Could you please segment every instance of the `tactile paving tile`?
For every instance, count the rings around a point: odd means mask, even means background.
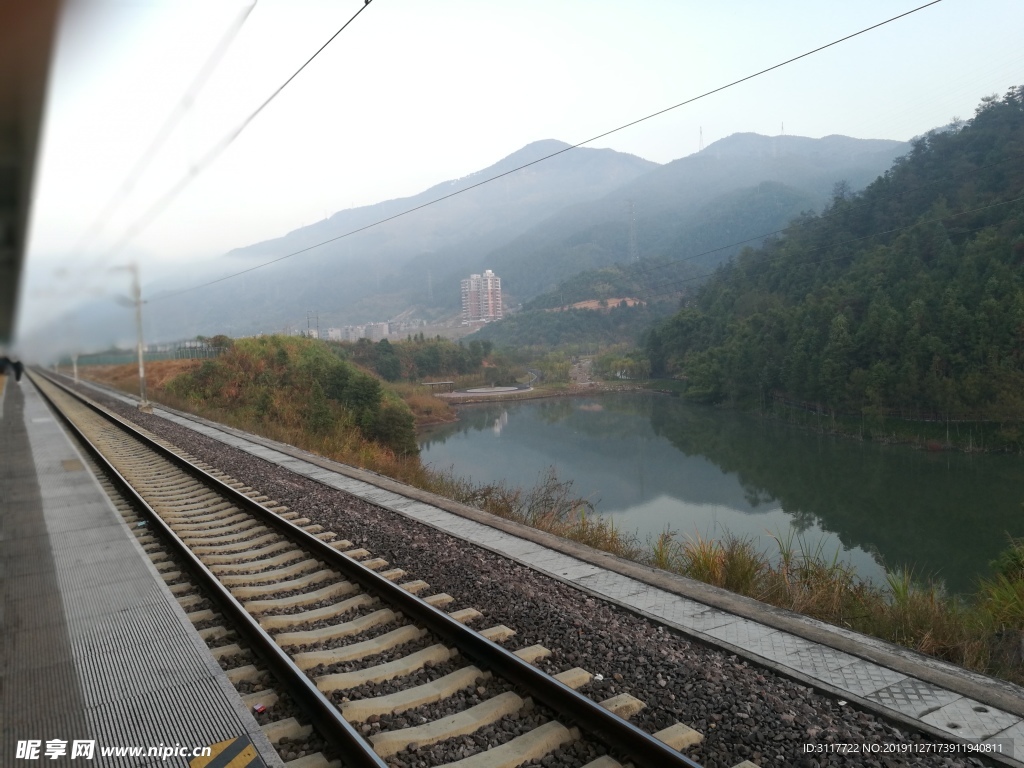
[[[1018,754],[1024,754],[1024,720],[999,732],[986,741],[999,743],[1003,753],[1013,758]]]
[[[811,642],[785,632],[778,631],[773,633],[767,634],[760,638],[752,638],[747,649],[767,659],[786,664],[785,658],[799,651],[805,650],[813,646]]]
[[[831,670],[826,670],[821,673],[820,679],[838,688],[859,696],[864,696],[907,679],[906,675],[863,660],[858,660],[853,663]]]
[[[602,569],[597,566],[578,561],[570,566],[551,571],[555,575],[571,581],[576,581],[581,578],[599,573]]]
[[[628,602],[627,598],[640,593],[646,588],[645,584],[613,572],[603,570],[598,573],[580,578],[577,583],[598,593],[617,600],[623,600]]]
[[[915,718],[920,718],[924,712],[944,706],[962,697],[958,694],[938,687],[914,678],[908,678],[900,682],[881,689],[865,697],[884,706]]]
[[[491,532],[478,542],[484,545],[503,553],[507,555],[518,556],[528,553],[539,551],[542,547],[534,542],[499,532]]]
[[[634,608],[651,613],[659,614],[673,600],[674,596],[667,592],[658,588],[644,584],[642,590],[630,598],[629,602]]]
[[[524,562],[528,563],[548,572],[560,574],[564,570],[569,570],[582,563],[574,558],[550,550],[542,549],[538,551],[532,552],[520,555],[519,559]]]
[[[961,698],[923,716],[921,720],[946,732],[971,740],[981,740],[989,738],[1010,727],[1021,723],[1022,718],[967,698]]]
[[[820,677],[825,673],[853,663],[857,661],[856,657],[819,644],[813,644],[809,647],[788,654],[782,659],[783,663],[812,677]]]
[[[692,604],[676,602],[665,607],[659,615],[681,626],[695,631],[703,632],[738,620],[734,615],[712,609],[708,609],[694,614]]]
[[[707,630],[708,635],[740,648],[749,649],[754,645],[776,630],[759,623],[741,618],[728,624],[719,627],[715,627]]]

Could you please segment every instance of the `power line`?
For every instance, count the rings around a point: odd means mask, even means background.
[[[1012,199],[989,204],[947,215],[919,221],[904,226],[898,227],[808,249],[803,253],[811,253],[865,240],[874,237],[892,234],[928,224],[941,222],[971,213],[1018,202],[1024,201],[1024,195]],[[664,287],[683,284],[711,277],[715,274],[715,271],[673,281],[658,287]],[[823,264],[849,257],[849,254],[845,254],[834,258],[821,260],[812,259],[794,262],[794,266],[809,264]],[[757,266],[770,265],[785,259],[788,254],[783,254],[778,257],[757,262]],[[651,293],[645,294],[647,298],[653,298],[679,292],[670,290],[657,293]],[[975,231],[986,228],[989,224],[968,231]]]
[[[150,301],[166,299],[226,281],[293,257],[313,249],[383,224],[464,193],[562,154],[636,125],[758,77],[852,39],[942,2],[942,0],[932,0],[927,3],[791,58],[678,103],[622,125],[487,179],[372,223],[237,272],[194,286],[165,294]]]
[[[116,242],[107,255],[114,254],[135,237],[179,194],[229,147],[258,115],[333,41],[368,7],[373,0],[364,0],[364,4],[311,56],[234,129],[211,148],[199,162],[191,166],[184,176],[129,226],[122,238]]]
[[[198,94],[236,38],[258,1],[252,0],[251,4],[244,8],[215,47],[198,73],[156,134],[153,140],[143,153],[75,248],[74,254],[81,254],[109,218],[134,187],[151,161],[179,123],[192,107]]]

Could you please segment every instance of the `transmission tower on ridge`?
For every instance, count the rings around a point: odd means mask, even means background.
[[[629,262],[634,263],[639,261],[639,254],[637,240],[635,210],[634,201],[631,199],[627,201],[629,214]]]

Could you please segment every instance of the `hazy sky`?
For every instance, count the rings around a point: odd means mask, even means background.
[[[145,276],[189,269],[187,263],[217,264],[226,250],[279,235],[345,208],[413,194],[435,183],[471,173],[538,139],[556,138],[573,144],[921,5],[902,1],[740,0],[715,3],[651,0],[626,3],[597,0],[445,0],[376,0],[200,175],[155,219],[115,254],[108,251],[142,215],[361,7],[363,0],[259,0],[193,105],[138,183],[96,234],[85,237],[209,57],[249,3],[214,0],[80,0],[70,3],[60,34],[36,187],[26,288],[22,304],[23,331],[70,304],[88,265],[139,261]],[[1024,81],[1024,4],[1018,0],[944,0],[939,4],[799,62],[593,143],[663,163],[697,151],[702,128],[705,145],[734,132],[785,133],[817,137],[836,133],[865,138],[907,139],[958,116],[968,118],[981,97]]]

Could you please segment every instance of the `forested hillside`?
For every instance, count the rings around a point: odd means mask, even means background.
[[[487,265],[503,278],[503,287],[524,301],[553,289],[561,280],[570,284],[578,273],[629,261],[631,217],[639,258],[691,258],[698,267],[714,266],[738,251],[727,246],[780,228],[802,211],[821,209],[836,181],[846,180],[852,189],[859,190],[881,173],[908,148],[904,142],[832,136],[817,139],[795,136],[764,136],[745,132],[721,139],[700,152],[653,169],[592,202],[566,207],[515,239],[487,254]]]
[[[973,119],[915,140],[909,153],[860,194],[851,194],[839,184],[830,205],[820,215],[799,218],[779,237],[756,250],[748,248],[689,299],[682,310],[647,334],[646,348],[654,372],[686,378],[689,396],[715,401],[758,402],[782,396],[876,419],[892,416],[987,419],[1009,422],[1024,420],[1024,86],[999,97],[984,98]]]

